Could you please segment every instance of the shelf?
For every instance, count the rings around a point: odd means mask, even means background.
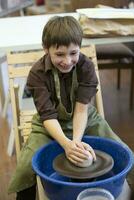
[[[31,0],[26,0],[28,1],[22,2],[18,5],[14,7],[10,8],[4,9],[1,11],[0,12],[0,17],[4,17],[14,12],[23,10],[25,8],[34,4],[35,3]]]

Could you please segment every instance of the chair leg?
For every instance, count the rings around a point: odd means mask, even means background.
[[[3,108],[2,113],[2,117],[5,118],[7,114],[9,103],[10,105],[10,92],[8,91],[7,97],[6,97]]]
[[[48,200],[48,199],[45,194],[45,192],[41,183],[40,177],[38,176],[36,177],[37,181],[37,188],[38,192],[37,190],[38,194],[37,200]]]
[[[13,126],[12,125],[11,129],[8,142],[7,150],[7,154],[10,156],[12,156],[14,148],[14,144],[15,138]]]
[[[133,107],[133,100],[134,86],[134,68],[131,68],[131,73],[130,86],[130,106],[129,104],[131,110]]]
[[[117,70],[117,88],[119,91],[120,87],[121,75],[121,69],[119,67]]]

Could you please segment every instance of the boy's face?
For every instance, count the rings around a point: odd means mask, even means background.
[[[59,71],[63,73],[67,73],[71,71],[74,65],[78,64],[76,63],[78,62],[80,49],[78,45],[72,43],[68,46],[59,46],[57,49],[56,46],[52,46],[47,50],[46,50],[47,52],[50,56],[52,63]]]

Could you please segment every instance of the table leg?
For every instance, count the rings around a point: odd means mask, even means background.
[[[12,125],[11,129],[8,142],[7,153],[9,156],[12,156],[14,148],[14,142],[15,138],[13,126]]]
[[[0,53],[0,107],[2,108],[4,104],[5,100],[4,84],[3,83],[2,69],[2,62],[3,64],[6,60],[6,55],[2,53],[1,55]]]
[[[1,107],[3,107],[5,99],[4,89],[3,82],[2,72],[1,67],[1,62],[0,64],[0,101]]]

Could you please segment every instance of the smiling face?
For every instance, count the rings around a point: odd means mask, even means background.
[[[51,61],[55,68],[56,67],[60,72],[64,73],[67,73],[71,71],[73,67],[73,66],[77,64],[79,58],[80,48],[78,45],[72,43],[68,46],[60,46],[57,48],[56,46],[52,46],[48,49],[46,49],[46,53],[48,53],[50,55]]]

